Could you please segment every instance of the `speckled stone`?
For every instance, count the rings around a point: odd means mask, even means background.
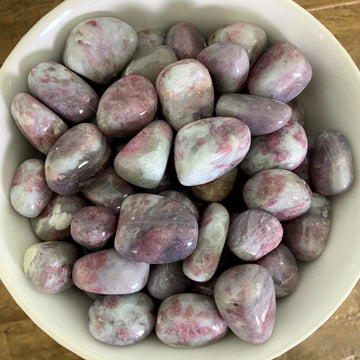
[[[247,125],[240,120],[234,118],[220,117],[214,117],[195,121],[183,127],[176,135],[174,149],[175,166],[178,179],[182,185],[191,186],[204,184],[214,180],[236,167],[243,160],[249,149],[251,140],[250,131]]]
[[[183,293],[169,297],[162,302],[159,308],[155,328],[157,337],[167,345],[175,347],[197,347],[207,345],[215,342],[224,337],[227,331],[227,326],[216,308],[214,301],[211,297],[200,294]]]
[[[123,256],[127,258],[152,264],[166,263],[178,261],[183,259],[190,255],[196,247],[198,236],[198,226],[196,218],[187,207],[178,202],[162,196],[150,194],[135,194],[129,196],[124,200],[120,214],[115,240],[115,249]]]
[[[154,304],[150,296],[141,292],[124,295],[113,295],[103,296],[95,301],[90,307],[88,314],[89,326],[89,331],[96,339],[109,345],[124,346],[136,343],[146,338],[153,330],[155,323],[155,309]]]
[[[263,267],[256,264],[245,264],[231,268],[220,275],[215,285],[214,292],[214,297],[216,305],[221,315],[235,335],[244,341],[257,344],[265,342],[271,335],[274,327],[276,310],[275,291],[274,284],[269,271]]]
[[[138,42],[138,44],[135,52],[133,56],[133,59],[141,57],[147,53],[148,51],[154,47],[158,46],[163,45],[165,44],[166,34],[161,31],[154,29],[146,29],[137,32]]]

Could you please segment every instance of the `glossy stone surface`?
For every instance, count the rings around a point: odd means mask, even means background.
[[[150,334],[154,327],[155,323],[155,309],[154,304],[150,296],[141,292],[124,295],[113,295],[103,296],[98,299],[91,305],[88,313],[89,327],[89,331],[96,339],[109,345],[124,346],[136,343],[144,339]]]
[[[166,263],[178,261],[183,259],[190,255],[196,247],[198,236],[198,226],[196,218],[187,207],[178,202],[162,196],[150,194],[135,194],[129,196],[124,200],[120,214],[115,240],[115,249],[123,256],[127,258],[152,264]]]
[[[266,34],[263,29],[256,25],[244,22],[236,22],[228,24],[221,27],[217,30],[210,36],[208,41],[209,45],[211,44],[220,42],[235,43],[239,45],[245,49],[248,55],[250,62],[251,67],[255,63],[259,56],[265,51],[267,44],[267,38]]]
[[[272,215],[264,211],[256,209],[251,209],[241,213],[232,221],[229,232],[227,243],[231,251],[241,259],[245,261],[254,261],[264,256],[277,247],[282,239],[283,233],[283,229],[279,220]]]
[[[172,127],[176,130],[193,121],[209,117],[213,115],[214,105],[214,91],[211,77],[206,67],[198,61],[194,59],[184,59],[169,65],[160,72],[156,81],[156,88],[162,108],[163,115]]]
[[[313,193],[313,197],[310,209],[306,213],[295,219],[283,222],[284,234],[284,243],[287,245],[294,255],[296,259],[303,261],[312,261],[319,257],[326,245],[326,244],[330,230],[331,220],[331,206],[330,202],[326,197],[316,193]]]
[[[298,284],[298,267],[294,256],[287,246],[281,243],[272,251],[257,261],[256,263],[266,268],[270,273],[274,283],[276,297],[278,298],[287,296],[294,292]]]
[[[73,280],[75,285],[82,290],[94,293],[112,295],[128,294],[137,292],[145,287],[149,273],[149,265],[147,264],[126,259],[120,255],[113,249],[106,249],[85,255],[76,261],[73,270]]]
[[[291,120],[292,120],[299,123],[300,125],[304,126],[306,121],[306,115],[305,110],[301,102],[298,98],[294,98],[294,99],[287,103],[287,105],[291,107],[292,111],[292,113]]]
[[[301,164],[306,156],[308,149],[308,141],[305,131],[302,126],[298,123],[290,120],[280,129],[269,134],[253,137],[250,148],[246,156],[240,165],[240,169],[249,176],[264,170],[278,168],[288,170],[293,170]]]
[[[214,301],[211,297],[200,294],[183,293],[169,297],[162,302],[159,308],[155,328],[157,337],[164,343],[170,346],[177,347],[197,347],[207,345],[215,342],[224,337],[227,331],[227,326],[216,308]]]
[[[247,84],[248,89],[250,94],[258,95],[271,98],[286,103],[298,96],[306,87],[312,78],[312,69],[310,64],[303,54],[294,44],[285,41],[278,43],[267,49],[250,71]]]
[[[67,38],[63,54],[63,61],[65,65],[72,70],[97,84],[107,84],[120,73],[131,58],[137,47],[137,33],[131,26],[119,19],[112,17],[96,17],[78,23],[70,32]]]
[[[99,130],[96,125],[89,123],[81,123],[71,128],[60,138],[56,142],[48,153],[45,163],[45,174],[48,185],[55,192],[62,195],[68,195],[77,193],[86,182],[96,176],[107,164],[110,158],[110,148],[105,137]]]
[[[295,174],[287,170],[279,169],[265,170],[252,176],[244,185],[243,196],[246,206],[250,209],[260,209],[268,212],[276,217],[281,221],[291,219],[301,215],[307,211],[311,207],[312,193],[306,182]]]
[[[249,71],[249,59],[247,53],[240,45],[232,43],[215,43],[208,46],[198,54],[197,59],[207,67],[212,77],[215,90],[220,93],[229,93],[238,92],[245,86]]]
[[[75,194],[73,195],[65,196],[54,194],[50,201],[40,215],[31,219],[31,226],[37,237],[44,241],[64,240],[70,236],[70,230],[71,222],[76,212],[85,206],[85,201],[79,196]]]
[[[176,135],[174,149],[175,166],[178,179],[182,185],[189,186],[200,185],[212,181],[230,171],[242,161],[249,149],[251,140],[250,131],[247,125],[240,120],[234,118],[222,117],[215,117],[195,121],[183,127]]]
[[[104,134],[115,137],[125,137],[134,135],[154,119],[157,109],[158,103],[156,91],[150,81],[143,76],[134,74],[124,77],[118,80],[108,87],[100,99],[96,117],[98,127]]]
[[[152,189],[158,186],[165,172],[172,144],[173,135],[171,127],[167,122],[160,120],[155,120],[145,127],[125,145],[125,146],[116,156],[114,160],[114,168],[117,174],[125,180],[134,185],[144,188]]]
[[[18,168],[12,182],[10,190],[10,200],[11,204],[16,211],[23,216],[30,218],[37,217],[44,209],[49,202],[53,193],[46,183],[44,168],[44,161],[39,159],[27,159]]]
[[[182,263],[180,260],[179,262],[151,265],[149,277],[147,284],[147,288],[150,294],[156,299],[163,300],[168,297],[176,294],[183,293],[187,292],[190,288],[191,283],[190,279],[186,277],[182,269]]]
[[[78,257],[78,252],[75,246],[69,243],[61,241],[47,241],[49,242],[36,243],[26,250],[23,261],[23,269],[27,278],[30,280],[35,289],[41,292],[50,294],[54,293],[58,293],[67,289],[73,285],[72,276],[72,269],[75,262]]]
[[[210,203],[205,209],[202,214],[201,220],[199,224],[199,233],[198,242],[196,247],[192,254],[183,261],[183,268],[184,274],[192,280],[200,282],[204,282],[210,280],[216,272],[228,232],[230,217],[226,208],[222,205],[218,203]]]
[[[310,173],[310,179],[314,188],[314,191],[326,196],[341,194],[349,189],[353,183],[354,171],[354,167],[351,150],[345,137],[340,131],[333,129],[326,129],[319,133],[316,137],[310,151],[310,165],[309,169]]]
[[[46,155],[59,137],[67,131],[68,127],[64,121],[55,113],[39,101],[30,95],[23,93],[19,93],[14,98],[11,104],[11,113],[14,120],[20,131],[33,146],[42,153]]]
[[[99,99],[95,91],[81,78],[73,72],[61,64],[51,61],[47,61],[40,63],[30,71],[28,78],[28,83],[30,91],[33,95],[62,117],[73,122],[80,122],[91,118],[96,112]]]
[[[260,96],[245,94],[223,94],[217,102],[215,110],[217,116],[228,116],[237,118],[243,121],[249,126],[252,136],[257,136],[271,133],[283,127],[290,119],[292,114],[292,110],[288,105],[278,101]]]
[[[135,52],[133,56],[133,59],[140,57],[144,55],[151,49],[154,47],[165,44],[165,40],[166,36],[165,33],[155,29],[144,29],[146,30],[138,31],[137,34],[138,40],[138,44]]]
[[[235,335],[244,341],[256,344],[262,343],[270,337],[274,327],[276,310],[275,291],[274,284],[269,271],[263,267],[256,264],[246,264],[233,267],[221,274],[216,282],[214,290],[214,297],[216,305],[221,315]]]

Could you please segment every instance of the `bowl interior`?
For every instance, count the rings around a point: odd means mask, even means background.
[[[17,129],[9,112],[9,106],[14,96],[21,91],[28,91],[26,81],[29,70],[42,60],[60,60],[65,39],[70,29],[83,19],[101,15],[117,16],[139,30],[153,28],[165,30],[176,21],[191,21],[208,35],[222,25],[236,21],[245,21],[257,24],[265,30],[271,43],[286,39],[299,47],[308,58],[313,68],[313,79],[301,98],[307,114],[307,131],[312,135],[325,128],[334,128],[343,132],[348,139],[353,152],[355,164],[359,164],[360,144],[360,123],[359,119],[360,99],[360,78],[359,71],[349,56],[332,35],[317,20],[290,0],[272,0],[270,7],[268,0],[194,0],[190,1],[182,0],[134,0],[87,2],[85,7],[83,0],[67,0],[48,14],[27,33],[10,55],[0,71],[0,117],[2,126],[0,156],[1,175],[0,210],[1,214],[0,275],[3,282],[17,302],[36,324],[61,344],[82,357],[90,360],[141,359],[148,354],[156,354],[156,359],[182,359],[185,355],[189,360],[205,356],[209,359],[227,358],[262,359],[275,357],[291,348],[308,336],[328,319],[346,297],[359,278],[360,243],[356,237],[360,229],[360,187],[357,180],[358,172],[356,168],[354,186],[345,194],[332,198],[333,220],[328,244],[319,259],[311,263],[300,265],[299,285],[294,294],[278,302],[276,325],[272,337],[262,345],[250,345],[229,334],[220,342],[207,347],[189,350],[168,348],[151,336],[141,343],[123,348],[107,346],[93,339],[87,330],[87,312],[91,301],[74,288],[58,295],[44,295],[33,290],[22,271],[22,260],[25,250],[36,241],[27,220],[18,215],[12,210],[8,198],[11,181],[19,164],[27,158],[40,156],[24,139]]]

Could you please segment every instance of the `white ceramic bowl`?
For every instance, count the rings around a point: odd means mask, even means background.
[[[14,95],[21,91],[27,91],[26,82],[28,71],[40,61],[52,59],[59,60],[67,33],[76,24],[86,18],[101,15],[114,15],[126,21],[137,29],[156,28],[165,30],[176,21],[183,20],[192,22],[208,35],[220,26],[230,22],[242,20],[260,25],[267,33],[271,42],[286,39],[300,47],[312,64],[314,76],[302,99],[307,115],[307,127],[312,134],[329,127],[342,131],[348,139],[353,152],[355,165],[360,165],[360,123],[359,119],[360,101],[360,73],[350,57],[329,31],[307,12],[289,0],[248,0],[103,0],[99,1],[67,0],[38,22],[23,38],[9,56],[0,71],[0,117],[1,121],[0,144],[1,183],[0,204],[0,278],[19,305],[37,325],[62,345],[87,360],[141,359],[148,357],[160,360],[195,359],[268,359],[278,356],[306,338],[331,316],[347,296],[359,278],[360,270],[360,185],[356,168],[354,185],[347,193],[332,199],[333,219],[330,237],[324,252],[318,260],[300,267],[299,287],[294,294],[278,302],[277,319],[272,337],[262,345],[247,344],[230,335],[220,342],[207,347],[187,350],[170,348],[161,343],[153,336],[141,343],[123,348],[107,346],[93,339],[87,330],[87,313],[90,301],[86,296],[73,289],[57,295],[46,295],[36,292],[23,275],[22,261],[25,250],[36,241],[28,222],[13,211],[8,199],[10,185],[18,165],[32,155],[32,149],[17,130],[9,112],[9,106]]]

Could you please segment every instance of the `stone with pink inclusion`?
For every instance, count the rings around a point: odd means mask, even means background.
[[[245,264],[232,267],[220,275],[215,285],[214,292],[214,297],[216,305],[221,315],[228,325],[234,334],[244,341],[256,344],[263,343],[271,336],[275,322],[276,308],[275,290],[273,281],[269,271],[265,268],[256,264]]]
[[[19,93],[13,98],[11,105],[11,113],[14,120],[20,131],[33,146],[42,153],[46,155],[57,140],[60,137],[68,130],[68,126],[66,124],[60,117],[41,102],[29,94],[23,93]]]
[[[222,204],[214,202],[208,205],[203,212],[199,226],[199,233],[198,242],[196,247],[192,254],[183,261],[183,268],[184,274],[192,280],[200,282],[204,282],[210,280],[216,272],[228,232],[230,217],[228,211]]]
[[[98,299],[90,306],[88,314],[89,328],[90,333],[98,340],[109,345],[124,346],[136,343],[144,339],[150,334],[154,327],[155,323],[155,308],[154,303],[150,296],[142,292],[123,295],[108,295],[102,296]]]
[[[157,337],[164,343],[170,346],[187,348],[204,346],[218,341],[225,336],[228,328],[226,323],[219,313],[212,297],[202,294],[184,293],[171,296],[165,299],[160,305],[157,316],[155,328]]]
[[[233,169],[243,160],[249,149],[251,140],[251,136],[249,128],[245,123],[240,120],[229,117],[214,117],[195,121],[184,126],[177,134],[175,140],[174,151],[175,167],[178,179],[182,185],[191,186],[204,184],[216,179]]]
[[[152,189],[157,187],[162,179],[165,172],[172,144],[173,135],[171,127],[167,122],[160,120],[155,120],[141,130],[137,135],[132,138],[116,156],[114,160],[114,169],[119,176],[131,184],[144,188]]]
[[[12,182],[10,190],[10,202],[14,209],[20,214],[26,217],[31,218],[37,217],[42,212],[49,202],[53,193],[46,183],[44,168],[44,161],[39,159],[27,159],[18,168]]]
[[[162,196],[151,194],[138,193],[138,194],[131,195],[124,200],[120,214],[115,240],[115,248],[123,257],[137,261],[145,262],[151,264],[157,264],[173,262],[182,260],[191,254],[196,247],[198,236],[198,224],[195,217],[186,206],[178,202]]]
[[[149,264],[147,264],[127,259],[118,254],[114,249],[107,249],[94,252],[79,258],[74,265],[73,270],[73,280],[75,285],[79,288],[84,291],[100,294],[111,295],[128,294],[137,292],[144,288],[148,279],[149,273]]]
[[[246,206],[250,209],[260,209],[268,212],[281,221],[292,219],[303,214],[310,208],[312,199],[312,193],[310,188],[306,182],[294,173],[283,169],[271,169],[262,171],[252,176],[245,184],[243,190],[243,196]]]
[[[135,52],[132,58],[135,59],[141,57],[147,53],[148,51],[157,46],[160,46],[165,44],[166,34],[161,31],[154,29],[146,29],[137,32],[138,42],[138,44]]]
[[[253,137],[250,148],[246,156],[240,165],[240,169],[248,175],[252,175],[264,170],[277,168],[289,170],[293,170],[301,164],[305,158],[308,150],[308,141],[304,128],[298,123],[290,120],[280,129],[269,134]]]
[[[247,84],[248,89],[250,94],[258,95],[271,98],[286,103],[298,96],[308,85],[312,77],[312,69],[309,62],[300,50],[293,44],[285,41],[277,43],[265,51],[250,71]]]
[[[241,213],[232,221],[229,232],[227,243],[231,251],[241,259],[245,261],[253,261],[258,259],[265,255],[277,247],[282,239],[283,233],[283,229],[279,220],[271,214],[259,209],[251,209]]]

